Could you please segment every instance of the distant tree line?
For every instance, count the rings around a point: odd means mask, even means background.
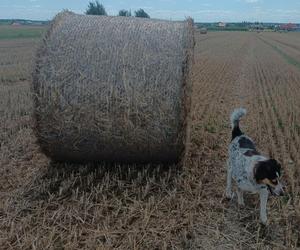
[[[104,7],[104,6],[97,1],[93,2],[89,2],[88,7],[86,11],[86,14],[89,15],[105,15],[106,17],[107,13]]]
[[[121,9],[123,10],[120,10],[118,15],[120,16],[124,16],[127,17],[132,16],[131,11],[130,9],[129,11],[127,10]]]
[[[107,15],[107,13],[104,6],[97,0],[94,2],[89,2],[88,7],[85,13],[85,14],[90,15]],[[142,9],[141,9],[134,11],[134,17],[146,18],[150,18],[150,16]],[[129,17],[132,16],[131,10],[127,10],[123,9],[119,11],[118,15],[121,16]]]

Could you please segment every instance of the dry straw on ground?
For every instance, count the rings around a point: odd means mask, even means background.
[[[134,18],[79,15],[64,11],[55,18],[37,54],[36,64],[33,76],[33,89],[35,96],[35,113],[37,138],[44,152],[53,159],[60,161],[108,161],[145,163],[150,162],[173,163],[179,161],[184,153],[187,138],[186,133],[190,107],[191,83],[189,74],[193,54],[194,36],[192,21],[174,22]]]

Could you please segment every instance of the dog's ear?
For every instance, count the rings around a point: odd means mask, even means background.
[[[277,173],[278,171],[279,177],[281,174],[281,164],[279,162],[274,159],[270,159],[269,161],[268,159],[268,162],[271,168],[272,167]]]
[[[257,182],[262,180],[266,179],[268,175],[268,171],[265,163],[264,161],[262,162],[258,162],[255,167],[255,170],[254,177]]]
[[[267,159],[269,160],[259,162],[256,164],[256,168],[254,176],[257,182],[266,178],[270,179],[274,179],[278,177],[277,174],[277,172],[280,177],[281,167],[281,165],[274,159]]]

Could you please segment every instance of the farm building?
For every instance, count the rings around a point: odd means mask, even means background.
[[[250,29],[248,30],[253,31],[260,31],[264,30],[264,25],[262,24],[256,24],[258,23],[250,25]]]
[[[12,22],[11,26],[12,25],[13,26],[19,26],[23,24],[19,23],[21,22],[16,21]]]
[[[293,31],[297,30],[297,25],[292,23],[287,23],[289,24],[281,24],[279,27],[280,30],[289,31]]]
[[[225,28],[226,27],[226,23],[224,22],[219,22],[218,24],[218,28],[219,27]]]

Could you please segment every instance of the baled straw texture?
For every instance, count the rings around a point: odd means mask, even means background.
[[[37,54],[35,69],[33,73],[33,88],[35,103],[35,128],[38,141],[43,151],[51,158],[57,161],[79,162],[100,161],[126,163],[175,163],[182,159],[188,143],[188,125],[191,93],[190,68],[193,54],[194,36],[192,21],[180,22],[173,22],[124,17],[88,16],[64,12],[57,15],[47,33]]]

